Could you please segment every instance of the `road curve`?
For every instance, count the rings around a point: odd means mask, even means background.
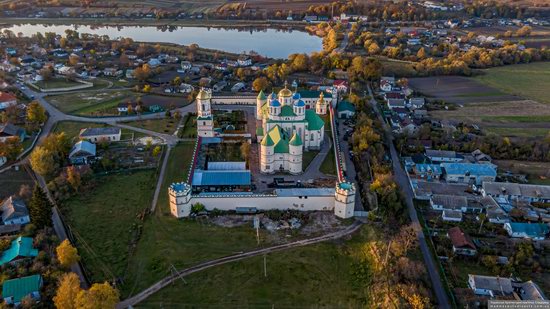
[[[326,241],[340,238],[351,234],[357,231],[363,224],[361,221],[356,221],[344,230],[312,238],[301,240],[294,242],[237,254],[208,261],[182,270],[164,278],[136,295],[117,304],[116,309],[123,309],[137,304],[168,285],[182,277],[213,267],[256,256],[265,254],[289,249],[308,245]]]

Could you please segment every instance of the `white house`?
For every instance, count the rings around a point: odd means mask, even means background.
[[[121,137],[121,129],[116,127],[101,127],[97,128],[85,128],[80,131],[79,137],[82,139],[87,140],[91,142],[100,142],[104,141],[111,142],[120,141]]]
[[[476,275],[468,274],[468,283],[469,287],[473,290],[476,295],[487,296],[491,297],[500,296],[511,295],[514,291],[511,279],[498,277]]]
[[[454,210],[444,209],[442,213],[442,218],[444,221],[457,222],[461,222],[462,220],[462,212],[458,210]]]
[[[26,224],[30,222],[30,218],[28,210],[23,200],[17,199],[12,196],[7,199],[3,203],[1,208],[2,214],[2,220],[4,225],[9,225],[18,224],[22,225]]]
[[[430,204],[433,210],[456,210],[462,212],[466,212],[468,204],[467,198],[465,196],[445,195],[441,195],[435,194],[430,199]]]

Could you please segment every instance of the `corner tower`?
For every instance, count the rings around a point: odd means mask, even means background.
[[[257,97],[256,102],[256,119],[258,120],[262,120],[262,108],[267,102],[267,98],[263,91],[264,90],[261,90]]]
[[[344,218],[350,218],[354,216],[355,200],[355,196],[356,190],[354,184],[349,182],[340,182],[336,184],[335,199],[335,203],[334,212],[337,217]]]

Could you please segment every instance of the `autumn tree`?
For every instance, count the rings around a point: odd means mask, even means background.
[[[19,137],[10,137],[3,141],[0,141],[0,156],[6,157],[9,161],[14,160],[21,154],[23,150],[23,146],[21,142]]]
[[[82,181],[80,172],[79,172],[77,167],[73,166],[69,166],[67,169],[67,181],[70,186],[77,192],[78,192],[82,184]]]
[[[89,290],[81,290],[78,294],[76,298],[76,304],[78,309],[84,309],[115,308],[115,306],[119,300],[119,292],[108,283],[106,282],[101,284],[97,283],[93,284]]]
[[[263,76],[255,79],[252,84],[253,89],[257,92],[264,90],[266,90],[269,84],[269,82],[266,77],[264,77]]]
[[[52,152],[41,146],[37,146],[31,154],[30,159],[30,163],[33,170],[40,175],[46,178],[51,177],[58,167],[53,156]]]
[[[76,302],[77,297],[82,290],[80,286],[80,282],[77,274],[71,272],[65,274],[60,277],[59,284],[57,289],[56,294],[53,299],[54,304],[56,308],[61,309],[78,309]]]
[[[47,196],[40,186],[36,186],[28,206],[31,222],[39,229],[52,225],[52,205]]]
[[[45,122],[46,122],[47,118],[46,111],[38,102],[34,101],[28,105],[27,110],[26,120],[29,131],[34,131],[38,129],[39,125]]]
[[[75,263],[77,263],[80,259],[76,248],[72,246],[72,245],[68,239],[64,239],[58,247],[57,245],[56,251],[57,257],[60,263],[63,267],[68,268]]]

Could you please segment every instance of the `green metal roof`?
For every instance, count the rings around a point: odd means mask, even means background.
[[[257,127],[256,130],[256,135],[258,136],[262,136],[264,135],[263,128],[261,127]]]
[[[273,140],[271,139],[270,134],[267,134],[262,140],[261,145],[264,146],[273,146],[274,144]]]
[[[294,134],[289,143],[290,145],[295,146],[302,146],[303,144],[303,143],[299,134],[295,133]]]
[[[262,89],[258,94],[257,99],[262,100],[267,100],[267,98],[264,93]]]
[[[321,130],[324,126],[324,122],[322,118],[318,115],[316,114],[314,110],[310,109],[309,109],[305,111],[305,118],[308,123],[308,130]]]
[[[8,280],[4,281],[2,291],[2,298],[13,297],[13,303],[19,303],[25,297],[33,292],[39,292],[42,284],[42,279],[40,275],[34,275],[26,277]]]
[[[355,112],[355,107],[353,104],[346,100],[339,102],[337,107],[337,111],[339,112],[344,111],[350,111]]]
[[[269,131],[264,139],[265,139],[269,137],[274,145],[275,145],[274,150],[275,153],[288,153],[289,151],[289,144],[288,138],[280,126],[276,125]]]
[[[38,253],[38,250],[33,248],[33,239],[29,237],[19,237],[12,241],[10,248],[3,252],[0,258],[0,266],[10,262],[19,257],[36,257]]]
[[[290,105],[286,105],[281,108],[281,113],[278,115],[281,117],[289,117],[296,116],[296,115],[293,110],[293,109]]]
[[[305,90],[301,90],[297,92],[300,94],[301,98],[319,98],[321,91]],[[332,98],[332,94],[331,93],[323,92],[325,98]]]

